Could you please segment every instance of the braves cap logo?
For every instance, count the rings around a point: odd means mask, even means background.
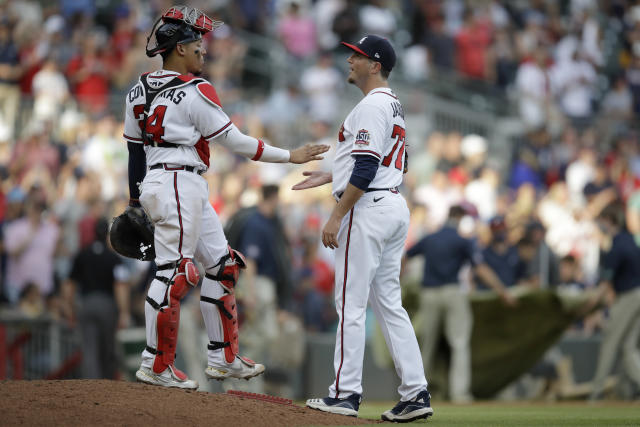
[[[354,45],[348,43],[342,42],[343,45],[364,56],[370,58],[379,63],[388,71],[392,70],[395,64],[396,60],[395,52],[388,40],[380,36],[374,35],[367,35],[362,38]]]
[[[355,140],[355,144],[360,145],[369,145],[370,139],[370,135],[367,129],[360,129],[357,134]]]

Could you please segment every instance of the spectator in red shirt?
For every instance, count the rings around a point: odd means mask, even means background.
[[[133,44],[136,33],[134,26],[135,22],[128,10],[125,8],[121,8],[116,11],[114,26],[114,29],[110,37],[109,44],[112,48],[111,59],[115,66],[119,67],[122,65],[123,61]]]
[[[101,35],[97,33],[93,33],[83,40],[80,54],[71,59],[68,65],[67,72],[69,80],[73,86],[73,91],[79,103],[89,112],[93,114],[98,114],[103,112],[107,109],[109,87],[107,62],[105,60],[101,44]]]
[[[457,65],[459,72],[468,77],[483,79],[487,77],[487,55],[491,42],[491,31],[490,24],[479,21],[473,14],[473,10],[467,9],[465,16],[464,25],[455,37],[455,41],[457,50]]]

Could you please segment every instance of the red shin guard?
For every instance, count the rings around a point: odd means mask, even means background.
[[[238,279],[240,270],[246,268],[246,263],[243,255],[230,247],[228,247],[229,254],[220,261],[224,263],[216,275],[207,273],[206,277],[212,280],[218,281],[224,289],[226,294],[217,300],[208,301],[217,304],[219,314],[221,319],[223,334],[223,342],[219,342],[213,343],[219,348],[224,347],[224,352],[227,363],[232,363],[235,359],[239,352],[238,335],[238,327],[236,301],[234,291],[235,285]]]
[[[238,335],[238,328],[236,302],[235,295],[232,293],[223,296],[219,300],[224,304],[224,310],[228,313],[224,313],[220,310],[220,314],[224,336],[224,342],[230,344],[224,348],[224,352],[227,363],[232,363],[239,352]]]
[[[193,287],[196,286],[199,280],[199,273],[193,261],[185,258],[181,260],[177,272],[173,278],[167,290],[168,300],[168,306],[160,309],[157,318],[157,353],[154,361],[153,370],[156,373],[161,373],[168,367],[173,365],[175,357],[180,315],[180,300],[185,297],[189,289],[189,285]]]

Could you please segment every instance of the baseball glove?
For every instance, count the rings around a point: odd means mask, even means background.
[[[154,229],[153,225],[142,208],[136,207],[127,207],[123,213],[113,219],[109,232],[109,237],[111,245],[116,252],[126,257],[147,261],[155,259],[154,240]]]

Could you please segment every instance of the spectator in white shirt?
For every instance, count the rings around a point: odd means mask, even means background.
[[[335,107],[339,104],[339,93],[343,86],[343,79],[340,73],[333,65],[332,56],[328,53],[322,53],[318,58],[316,63],[312,66],[304,71],[301,78],[301,87],[303,91],[309,98],[309,113],[311,120],[333,123],[339,112]]]
[[[560,58],[559,62],[551,69],[550,73],[552,85],[552,91],[557,98],[561,109],[572,121],[575,126],[582,129],[593,114],[592,102],[595,95],[595,86],[597,82],[597,75],[592,64],[582,58],[582,55],[575,49],[569,58],[564,59]]]
[[[397,28],[397,22],[396,17],[390,8],[391,4],[386,0],[371,0],[361,7],[359,15],[360,23],[364,33],[370,34],[373,33],[388,38],[392,37]]]
[[[566,174],[566,180],[570,201],[573,208],[578,209],[584,208],[586,201],[583,192],[585,185],[595,179],[597,158],[594,150],[588,147],[583,147],[578,154],[578,158],[567,167]]]
[[[516,80],[516,86],[519,96],[519,107],[520,115],[526,126],[531,129],[536,129],[545,123],[547,119],[550,100],[550,84],[547,66],[548,56],[547,48],[544,46],[538,46],[534,52],[532,61],[522,63],[517,71]]]
[[[34,118],[40,120],[47,120],[52,119],[61,113],[61,108],[69,96],[69,89],[68,84],[64,76],[59,70],[57,64],[53,58],[48,58],[44,63],[41,69],[34,76],[32,83],[32,88],[34,96]]]
[[[490,166],[485,166],[481,171],[478,177],[467,184],[464,190],[465,199],[476,207],[480,219],[487,222],[497,214],[498,196],[498,189],[500,182],[500,176],[497,170]]]

